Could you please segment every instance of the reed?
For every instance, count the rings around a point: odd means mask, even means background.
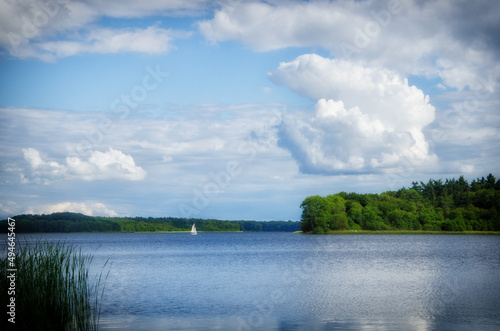
[[[73,246],[60,242],[38,241],[34,243],[16,244],[16,251],[16,319],[15,328],[27,330],[97,330],[100,316],[102,298],[104,293],[105,281],[109,272],[103,278],[103,274],[107,261],[104,265],[100,275],[89,278],[89,268],[94,256],[84,254]],[[6,271],[7,261],[6,254],[3,254],[1,260],[1,272],[2,293],[6,288]]]

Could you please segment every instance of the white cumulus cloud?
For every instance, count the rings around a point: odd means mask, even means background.
[[[22,150],[24,155],[25,160],[29,163],[31,171],[31,177],[35,182],[40,183],[47,184],[54,180],[67,177],[68,173],[67,167],[57,162],[51,161],[44,161],[37,150],[32,148],[27,148]],[[25,183],[31,181],[22,173],[22,179]]]
[[[120,151],[112,148],[105,152],[93,151],[86,161],[76,156],[68,156],[63,163],[43,160],[38,150],[31,148],[27,148],[23,150],[25,160],[30,164],[30,172],[29,176],[22,175],[25,182],[32,181],[39,183],[48,184],[54,181],[64,179],[78,179],[87,181],[104,180],[125,180],[136,181],[143,180],[147,174],[144,169],[136,165],[132,156],[127,155]]]
[[[375,67],[365,67],[342,60],[330,60],[317,55],[304,55],[288,63],[282,63],[270,76],[275,83],[285,85],[297,92],[317,101],[314,115],[301,114],[288,116],[280,126],[280,145],[290,150],[304,173],[323,173],[383,171],[397,166],[403,162],[409,162],[416,167],[427,166],[435,163],[437,157],[429,151],[429,146],[425,139],[422,129],[434,120],[434,108],[422,91],[414,86],[409,86],[407,80],[387,69]]]
[[[315,54],[308,54],[300,56],[291,62],[281,63],[277,70],[269,74],[271,80],[277,84],[284,85],[296,92],[317,101],[322,98],[338,100],[342,100],[348,109],[358,105],[362,112],[376,117],[392,130],[401,129],[405,130],[420,129],[434,120],[434,107],[430,104],[429,99],[421,90],[414,86],[409,86],[407,80],[395,72],[381,67],[366,67],[344,60],[328,59]]]

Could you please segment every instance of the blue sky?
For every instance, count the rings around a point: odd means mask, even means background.
[[[0,217],[22,214],[72,211],[105,216],[171,216],[229,219],[300,220],[300,203],[306,196],[341,192],[378,193],[410,185],[414,181],[464,176],[470,180],[492,173],[499,177],[499,63],[500,7],[496,1],[365,1],[153,1],[27,1],[1,0],[0,5]]]

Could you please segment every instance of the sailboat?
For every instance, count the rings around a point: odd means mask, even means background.
[[[192,226],[191,233],[191,235],[197,235],[197,231],[194,223]]]

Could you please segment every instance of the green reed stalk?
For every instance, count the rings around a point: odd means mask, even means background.
[[[16,318],[15,329],[20,330],[97,330],[104,291],[104,285],[106,277],[102,279],[102,272],[94,281],[90,280],[88,268],[92,262],[94,256],[83,254],[81,250],[76,251],[75,247],[61,242],[50,242],[38,240],[37,243],[20,245],[17,241],[16,250]],[[7,280],[6,276],[7,262],[6,254],[2,254],[0,269],[2,298],[7,291]]]

